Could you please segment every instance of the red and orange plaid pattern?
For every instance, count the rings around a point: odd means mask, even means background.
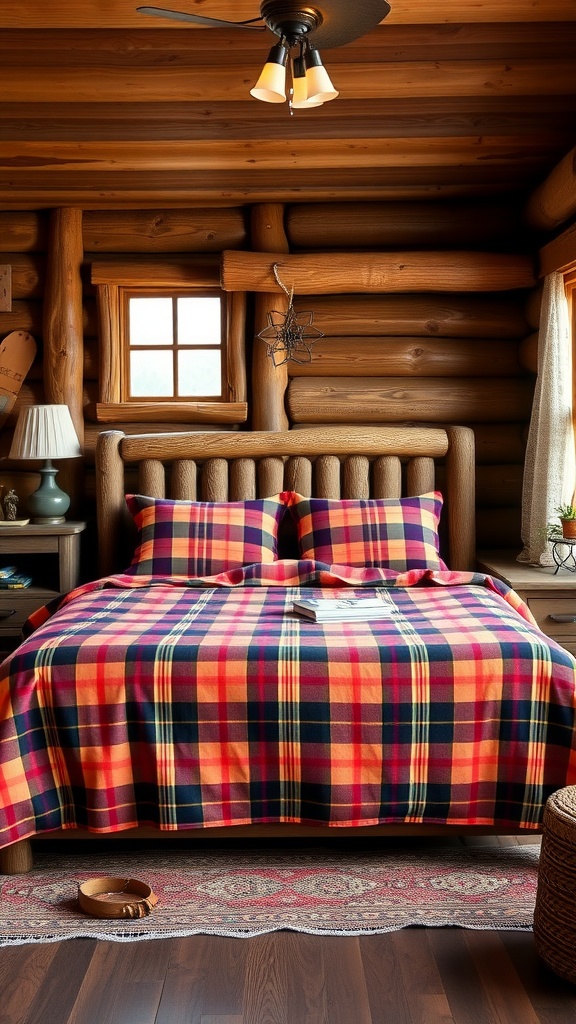
[[[430,568],[435,570],[447,568],[440,558],[438,528],[443,502],[440,492],[432,492],[420,496],[397,499],[336,499],[307,498],[295,493],[284,495],[297,525],[300,555],[301,559],[312,559],[329,564],[390,568],[400,572],[412,569]]]
[[[347,587],[336,571],[307,562],[280,562],[223,573],[218,585],[193,580],[187,585],[120,576],[86,585],[62,601],[0,668],[0,845],[60,827],[84,827],[97,832],[114,832],[142,824],[165,829],[270,822],[299,822],[343,827],[385,823],[475,824],[503,828],[537,829],[550,792],[576,782],[576,660],[539,630],[519,597],[498,581],[478,574],[415,570],[395,577],[389,570],[346,570],[355,585]],[[295,615],[291,609],[296,596],[373,594],[380,578],[380,593],[397,611],[380,621],[318,624]]]
[[[127,495],[126,500],[138,531],[137,545],[131,565],[127,570],[128,575],[174,577],[201,577],[256,563],[271,563],[278,558],[278,527],[285,511],[285,504],[276,498],[220,503],[199,502],[158,499],[142,495]]]

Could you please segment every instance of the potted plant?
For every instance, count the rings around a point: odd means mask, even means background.
[[[576,539],[576,505],[568,504],[558,506],[555,510],[560,521],[562,536],[568,539]],[[550,524],[556,531],[558,530],[557,524]]]

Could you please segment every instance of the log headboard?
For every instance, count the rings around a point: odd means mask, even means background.
[[[295,490],[304,495],[334,498],[393,498],[440,489],[445,497],[443,557],[451,569],[473,569],[475,554],[475,456],[473,431],[465,427],[432,428],[394,425],[373,427],[323,427],[279,432],[198,432],[128,435],[115,430],[100,433],[96,453],[96,468],[99,568],[102,576],[123,570],[131,560],[135,533],[125,501],[125,494],[133,491],[158,497],[210,501],[242,500],[273,495],[283,490]]]

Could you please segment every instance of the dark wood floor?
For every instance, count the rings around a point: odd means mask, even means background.
[[[50,944],[4,948],[0,957],[0,1021],[4,1024],[450,1024],[572,1024],[576,1019],[576,988],[557,978],[537,959],[531,933],[410,928],[390,934],[357,938],[321,937],[282,931],[252,939],[232,939],[205,936],[134,943],[101,942],[86,939]]]
[[[576,987],[556,977],[537,957],[531,932],[497,932],[442,928],[412,928],[388,934],[362,937],[322,937],[280,931],[252,939],[232,939],[206,936],[126,943],[80,940],[0,949],[0,1024],[451,1024],[574,1024],[576,1020]]]

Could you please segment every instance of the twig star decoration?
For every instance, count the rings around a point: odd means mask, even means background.
[[[312,355],[311,346],[325,334],[313,326],[314,313],[310,311],[295,311],[293,304],[293,288],[289,291],[280,278],[278,272],[279,264],[273,264],[273,270],[276,281],[289,299],[286,313],[274,310],[267,312],[268,325],[256,336],[267,343],[267,353],[272,359],[276,367],[291,361],[298,363],[310,362]]]

